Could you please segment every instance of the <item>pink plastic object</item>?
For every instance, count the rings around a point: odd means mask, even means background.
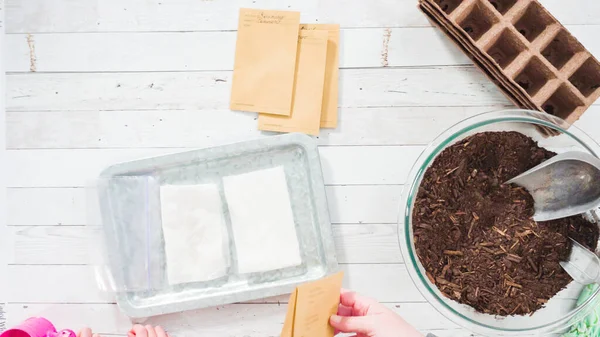
[[[57,331],[53,324],[45,318],[37,317],[32,317],[23,322],[19,325],[0,334],[0,337],[76,337],[75,333],[70,330],[65,330]]]

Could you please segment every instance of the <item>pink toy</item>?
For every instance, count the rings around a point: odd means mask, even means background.
[[[76,334],[70,330],[65,330],[57,331],[52,323],[44,318],[38,317],[32,317],[23,322],[19,325],[0,334],[0,337],[76,337]]]

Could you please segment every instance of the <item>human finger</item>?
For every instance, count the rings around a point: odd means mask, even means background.
[[[145,327],[139,324],[135,324],[133,328],[133,332],[136,337],[148,337],[148,333]]]
[[[95,333],[94,333],[92,337],[101,337],[99,334]]]
[[[154,327],[150,325],[146,325],[145,328],[148,334],[148,337],[157,337]]]
[[[159,326],[155,327],[157,337],[169,337],[169,336],[166,332],[161,326]]]
[[[330,325],[335,329],[345,333],[359,333],[368,334],[374,332],[373,318],[368,316],[358,317],[345,317],[336,315],[332,315],[330,319]]]
[[[90,328],[87,327],[80,330],[77,335],[79,337],[92,337],[92,332]]]
[[[340,293],[340,303],[345,306],[350,307],[354,306],[358,298],[358,296],[355,292],[346,290],[347,289],[343,289]]]
[[[363,296],[356,292],[350,290],[344,289],[342,289],[340,293],[340,302],[345,305],[350,307],[354,305],[356,303],[364,303],[369,304],[374,303],[378,303],[378,302],[371,298],[364,296]]]
[[[350,307],[345,306],[341,304],[339,304],[338,307],[337,315],[342,316],[352,316],[352,308]]]
[[[342,292],[340,298],[340,303],[345,306],[353,308],[353,316],[363,316],[367,314],[370,307],[374,305],[378,304],[378,302],[366,297],[360,295],[352,291]]]

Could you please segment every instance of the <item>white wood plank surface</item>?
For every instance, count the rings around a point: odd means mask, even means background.
[[[41,188],[35,189],[25,188],[9,189],[7,191],[7,221],[8,225],[13,226],[26,225],[24,226],[37,225],[45,226],[78,225],[83,225],[87,224],[86,204],[86,192],[84,188]]]
[[[7,149],[25,149],[164,148],[200,148],[270,136],[257,130],[253,114],[233,112],[228,110],[122,110],[118,111],[16,111],[7,113]],[[317,141],[319,145],[331,146],[414,145],[426,145],[447,128],[463,119],[485,112],[510,108],[501,105],[480,107],[400,107],[378,108],[340,108],[340,125],[335,129],[322,129]],[[592,106],[575,125],[583,130],[594,139],[600,139],[600,106]]]
[[[10,72],[29,72],[32,68],[32,61],[37,72],[167,71],[232,70],[236,36],[236,31],[226,32],[201,32],[117,33],[81,34],[74,33],[60,34],[8,34],[6,43],[11,52],[10,56],[7,60],[6,70]],[[391,67],[412,66],[469,65],[473,63],[437,29],[432,27],[420,28],[396,28],[342,29],[340,44],[340,68],[367,68],[387,66]],[[600,26],[583,26],[573,25],[567,27],[591,53],[600,53],[600,41],[596,38],[600,32]],[[421,48],[408,48],[420,44]],[[35,59],[31,60],[34,49]]]
[[[409,277],[398,246],[398,214],[405,176],[424,146],[445,129],[463,119],[482,112],[512,107],[506,98],[417,10],[415,0],[383,0],[374,2],[355,0],[199,0],[5,0],[6,26],[6,110],[6,146],[2,177],[7,180],[6,230],[2,233],[4,221],[0,221],[0,267],[10,264],[6,273],[0,269],[0,303],[7,298],[6,314],[10,326],[31,315],[45,315],[62,328],[77,328],[87,325],[104,334],[123,336],[132,323],[118,311],[113,298],[95,288],[89,256],[89,241],[95,232],[86,213],[86,185],[107,165],[126,160],[271,136],[256,130],[256,115],[228,110],[238,9],[242,7],[301,10],[303,22],[341,23],[340,124],[337,129],[322,130],[318,139],[338,258],[346,272],[345,286],[379,299],[424,332],[432,332],[439,336],[473,336],[443,317],[421,297]],[[165,326],[174,337],[199,336],[279,336],[288,297],[283,296],[154,318],[147,322]],[[540,0],[593,54],[600,55],[600,3],[596,0]],[[576,125],[596,139],[600,139],[600,103],[588,110]],[[560,298],[573,298],[578,295],[567,290]],[[2,275],[8,283],[3,288]]]
[[[414,2],[407,0],[398,1],[386,0],[375,3],[369,3],[348,0],[340,1],[295,0],[283,2],[274,0],[236,0],[219,3],[208,1],[142,1],[130,0],[124,1],[114,0],[83,4],[75,0],[65,1],[56,0],[44,1],[42,5],[32,0],[21,1],[9,0],[7,8],[8,32],[79,32],[102,31],[155,31],[232,30],[237,29],[237,15],[239,7],[280,9],[302,11],[302,22],[336,22],[345,27],[425,26],[429,23],[417,10]],[[66,22],[58,20],[65,13],[72,13],[76,17]],[[39,12],[48,13],[40,17]]]
[[[258,132],[255,114],[234,112],[227,110],[120,110],[118,111],[15,111],[7,113],[7,145],[9,149],[150,148],[166,147],[171,148],[200,148],[269,136],[271,134]],[[338,129],[322,129],[317,141],[319,145],[414,145],[427,144],[447,127],[465,118],[487,111],[502,109],[502,105],[489,107],[400,107],[378,108],[341,108]],[[600,121],[600,114],[587,114],[583,117],[591,122]]]
[[[5,165],[0,165],[0,331],[7,329],[6,322],[6,304],[7,300],[6,293],[9,291],[7,283],[7,274],[6,257],[8,254],[8,229],[6,225],[6,219],[7,197],[5,192],[6,188],[4,170]],[[4,1],[0,1],[0,54],[2,55],[0,58],[0,95],[5,95],[5,61],[6,57],[5,44],[5,6]],[[6,163],[4,155],[6,147],[5,118],[5,99],[0,98],[0,163]]]
[[[418,10],[413,0],[384,0],[375,2],[348,0],[289,0],[284,2],[273,0],[233,0],[224,2],[210,1],[175,1],[107,0],[88,2],[73,0],[7,0],[7,33],[66,32],[109,32],[140,31],[196,31],[233,30],[237,28],[237,16],[239,7],[279,9],[301,11],[303,22],[339,23],[344,27],[418,27],[431,25]],[[540,0],[551,13],[565,24],[600,24],[600,18],[597,14],[600,10],[600,4],[594,0],[576,0],[568,4],[563,0]]]
[[[35,69],[39,72],[69,72],[78,71],[89,72],[112,71],[181,71],[232,70],[236,36],[235,30],[225,32],[190,32],[186,33],[174,32],[149,33],[41,34],[12,34],[7,36],[7,47],[13,51],[7,61],[6,69],[10,72],[30,72],[32,49],[35,50]],[[470,60],[448,41],[442,33],[431,27],[405,28],[342,29],[340,39],[340,68],[371,67],[381,67],[383,62],[382,53],[386,54],[385,62],[389,66],[418,66],[471,64]],[[584,25],[585,30],[580,34],[594,46],[600,44],[592,36],[598,30]],[[429,41],[427,51],[405,47],[425,40]],[[383,44],[384,36],[390,34],[389,43]]]
[[[231,71],[203,71],[199,72],[110,73],[27,73],[7,75],[7,111],[106,110],[195,109],[225,110],[229,105]],[[472,66],[464,67],[412,68],[341,69],[340,74],[340,107],[436,106],[464,106],[507,105],[508,101],[488,79]]]

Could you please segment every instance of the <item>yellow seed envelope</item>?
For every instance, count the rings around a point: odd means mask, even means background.
[[[327,47],[327,31],[309,30],[304,30],[299,32],[298,47],[298,54],[296,64],[296,73],[294,83],[294,92],[292,102],[291,116],[280,116],[264,113],[259,114],[258,125],[258,130],[281,132],[301,132],[313,135],[318,135],[320,126]]]
[[[257,112],[267,112],[273,114],[289,116],[291,112],[292,99],[300,16],[299,12],[246,9],[242,8],[240,11],[238,27],[230,109]]]
[[[338,273],[322,279],[298,286],[291,295],[289,300],[288,309],[282,330],[281,337],[334,337],[334,330],[329,324],[329,320],[330,316],[337,313],[338,306],[343,277],[343,272]]]
[[[300,24],[300,30],[324,30],[328,32],[327,60],[326,65],[324,90],[322,108],[320,127],[324,128],[336,128],[338,121],[338,99],[339,77],[339,48],[340,28],[339,24]]]

